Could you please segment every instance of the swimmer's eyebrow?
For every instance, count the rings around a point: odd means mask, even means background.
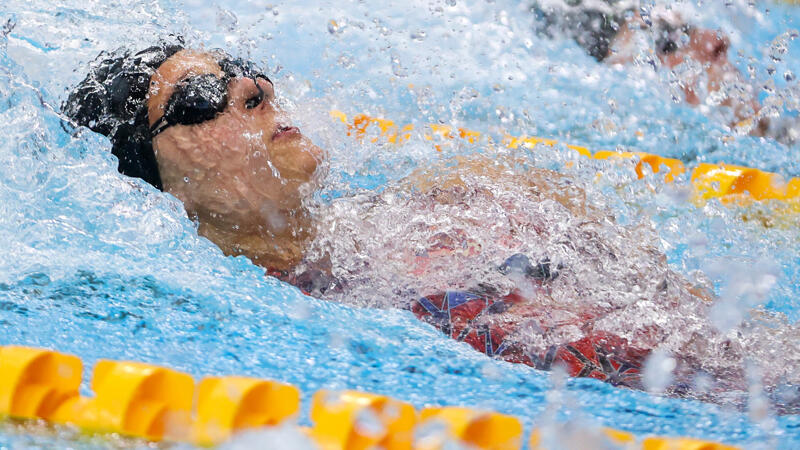
[[[211,74],[219,76],[222,71],[221,67],[217,64],[216,70],[204,70],[200,71],[193,67],[189,67],[182,71],[179,77],[177,77],[176,81],[169,83],[173,86],[178,84],[194,76],[198,76],[202,75]]]
[[[153,106],[159,111],[163,111],[167,103],[174,92],[175,86],[192,76],[207,74],[212,73],[218,76],[222,73],[222,69],[215,60],[206,59],[206,55],[201,55],[189,53],[182,55],[177,54],[170,58],[176,58],[186,57],[185,61],[167,59],[155,72],[151,78],[151,84],[148,92],[152,99],[159,99],[158,103]],[[174,82],[165,76],[164,71],[168,71],[168,74],[177,73],[179,74]],[[205,69],[203,70],[195,70],[201,66]],[[175,70],[176,67],[181,70]]]

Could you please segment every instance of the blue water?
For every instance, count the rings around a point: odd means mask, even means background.
[[[640,435],[687,435],[757,448],[800,446],[800,416],[755,417],[709,404],[657,397],[588,380],[568,380],[564,386],[550,374],[489,359],[423,325],[407,312],[353,308],[303,296],[295,288],[264,276],[264,271],[243,258],[227,258],[212,244],[199,236],[178,200],[118,174],[106,139],[88,132],[73,136],[63,130],[56,109],[99,51],[124,44],[142,48],[158,34],[180,33],[192,44],[224,48],[268,65],[303,131],[332,152],[333,196],[357,187],[375,188],[441,156],[418,134],[401,148],[354,142],[326,114],[330,109],[384,115],[402,123],[452,123],[501,136],[503,131],[549,136],[596,149],[630,148],[693,161],[727,161],[775,171],[786,177],[800,176],[800,149],[750,137],[731,139],[714,114],[673,102],[662,75],[647,67],[613,68],[597,64],[567,39],[546,40],[533,35],[525,9],[511,1],[420,1],[389,6],[354,2],[274,3],[271,7],[245,0],[218,2],[115,1],[7,1],[0,5],[0,23],[12,28],[0,43],[0,246],[0,343],[47,347],[79,355],[87,365],[85,380],[97,358],[129,359],[166,365],[196,376],[235,374],[277,379],[298,385],[306,403],[316,389],[357,389],[390,395],[417,405],[465,405],[514,414],[529,428],[552,418],[628,430]],[[652,179],[635,182],[628,167],[579,161],[571,173],[587,182],[591,199],[610,208],[622,222],[653,221],[672,266],[683,274],[703,269],[722,295],[744,275],[776,279],[764,297],[733,299],[742,312],[757,306],[785,314],[791,323],[800,319],[800,234],[792,223],[765,229],[758,221],[741,221],[742,211],[713,204],[698,209],[687,202],[685,192]],[[797,86],[784,72],[800,73],[800,42],[789,43],[787,52],[778,63],[769,57],[770,42],[786,30],[800,28],[800,9],[760,2],[754,8],[738,1],[727,7],[720,2],[703,2],[690,13],[695,22],[720,27],[732,36],[732,59],[743,72],[752,64],[758,86],[773,82],[778,90]],[[0,428],[0,446],[32,445],[113,446],[117,443],[6,425]],[[540,149],[530,154],[540,166],[562,169],[569,151]],[[479,146],[453,146],[442,154],[480,151]],[[789,118],[798,112],[787,105],[781,114]],[[606,176],[593,181],[598,168]]]

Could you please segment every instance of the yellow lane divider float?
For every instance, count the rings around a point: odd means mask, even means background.
[[[693,191],[693,201],[699,205],[712,198],[720,198],[721,202],[728,204],[735,202],[739,204],[755,201],[772,200],[780,201],[789,206],[788,212],[800,213],[800,178],[794,178],[785,183],[779,175],[756,169],[727,164],[715,164],[701,163],[692,170],[690,177]],[[684,164],[679,160],[642,152],[627,152],[599,151],[592,153],[587,147],[565,144],[565,147],[575,151],[585,157],[599,160],[616,159],[638,159],[634,170],[640,179],[645,176],[645,163],[654,174],[664,172],[664,181],[670,183],[687,170]],[[371,126],[376,126],[378,135],[372,138],[373,143],[383,139],[390,143],[400,144],[408,140],[415,127],[410,124],[400,127],[390,120],[358,114],[350,122],[346,114],[340,111],[331,111],[331,116],[339,120],[347,126],[347,134],[361,140],[367,136]],[[482,133],[462,128],[456,128],[445,125],[431,124],[422,132],[426,140],[436,141],[461,139],[472,144],[479,142]],[[538,145],[553,147],[560,143],[556,140],[531,136],[516,137],[508,135],[502,139],[501,144],[513,150],[521,146],[532,148]],[[435,149],[441,150],[441,143],[435,143]],[[492,143],[492,139],[487,137],[487,142]]]
[[[95,397],[84,397],[79,394],[83,364],[79,358],[44,349],[0,345],[0,417],[44,420],[56,424],[69,424],[91,433],[114,433],[156,441],[186,442],[206,446],[219,444],[241,430],[295,422],[300,408],[300,391],[295,387],[281,382],[234,376],[205,378],[196,386],[191,376],[171,369],[142,363],[101,360],[94,367],[91,384]],[[313,397],[310,414],[313,426],[299,428],[323,450],[364,450],[374,448],[390,450],[433,450],[443,448],[449,440],[481,449],[504,450],[520,449],[523,444],[523,426],[517,418],[497,413],[458,407],[430,407],[417,412],[410,404],[384,396],[354,391],[334,392],[320,390]],[[635,436],[623,431],[604,429],[610,442],[628,448],[641,448],[649,450],[725,450],[735,448],[716,443],[683,438],[646,438],[637,447]],[[531,449],[540,449],[540,433],[533,429],[529,443]]]

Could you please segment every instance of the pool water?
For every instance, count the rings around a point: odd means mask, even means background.
[[[800,445],[800,417],[752,407],[741,411],[710,404],[662,397],[492,360],[446,337],[404,311],[355,307],[311,298],[274,279],[243,257],[231,258],[199,235],[178,201],[139,181],[119,176],[107,139],[86,131],[73,136],[62,127],[58,106],[98,52],[120,46],[144,47],[157,36],[172,33],[185,36],[189,44],[223,48],[265,64],[300,128],[331,153],[331,186],[320,195],[334,199],[362,189],[378,189],[420,167],[448,156],[482,151],[481,145],[453,144],[439,152],[418,133],[400,147],[354,140],[327,114],[332,109],[388,117],[399,123],[445,123],[479,130],[499,138],[503,133],[540,135],[597,149],[634,149],[682,159],[688,163],[724,161],[774,171],[787,178],[800,176],[800,148],[753,137],[731,137],[715,108],[692,108],[674,101],[670,76],[644,63],[622,69],[598,64],[568,39],[537,37],[525,6],[513,1],[423,0],[386,5],[362,1],[265,4],[247,0],[214,2],[6,0],[0,7],[0,246],[0,345],[41,346],[79,355],[88,366],[100,358],[137,360],[169,366],[196,376],[234,374],[281,380],[299,386],[306,406],[310,395],[319,388],[366,390],[423,405],[465,405],[515,415],[530,427],[568,421],[587,426],[609,426],[639,434],[686,435],[756,448],[793,448]],[[755,308],[784,315],[787,325],[800,320],[800,234],[794,222],[773,227],[741,219],[745,211],[714,203],[695,208],[680,187],[665,185],[653,176],[637,181],[629,166],[578,160],[567,149],[540,149],[522,154],[537,166],[561,170],[584,182],[592,203],[611,210],[622,224],[651,223],[673,269],[688,276],[701,269],[721,298],[723,317],[746,317]],[[774,104],[780,120],[797,120],[800,46],[789,31],[800,28],[800,8],[766,2],[668,2],[696,23],[722,29],[732,38],[731,61],[758,87],[763,104]],[[8,423],[0,425],[0,446],[124,446],[132,443]],[[783,368],[800,367],[797,356],[789,351],[774,360]]]

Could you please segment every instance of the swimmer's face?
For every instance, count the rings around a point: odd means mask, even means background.
[[[728,60],[729,39],[720,32],[707,29],[696,28],[689,31],[686,42],[678,45],[672,52],[658,52],[661,62],[669,68],[673,68],[683,63],[692,61],[700,64],[704,71],[708,80],[708,91],[714,91],[719,90],[723,83],[737,80],[740,76],[739,72]],[[686,100],[691,104],[697,104],[701,101],[692,89],[686,91]]]
[[[260,233],[272,236],[290,233],[303,199],[315,189],[315,175],[324,153],[300,133],[274,103],[275,93],[273,84],[264,78],[233,77],[227,82],[227,106],[212,119],[191,125],[171,125],[154,137],[153,144],[164,189],[182,200],[189,214],[226,231]],[[175,54],[163,63],[152,77],[148,103],[148,117],[151,126],[161,118],[177,85],[191,77],[208,74],[221,78],[225,75],[218,63],[219,55],[207,52],[185,50]]]
[[[697,105],[703,101],[701,91],[714,92],[719,90],[727,83],[742,82],[742,75],[728,59],[729,39],[720,31],[691,27],[686,24],[674,26],[674,30],[670,31],[660,27],[646,27],[638,13],[634,18],[625,23],[616,37],[612,51],[608,59],[609,63],[615,64],[632,62],[642,49],[640,44],[644,41],[637,36],[638,30],[648,29],[655,32],[655,48],[647,51],[654,51],[663,65],[669,69],[675,69],[682,64],[700,66],[700,72],[688,71],[681,74],[681,84],[688,104]],[[735,98],[729,97],[721,103],[732,108],[738,120],[749,118],[759,107],[757,100],[753,94],[745,94]]]

